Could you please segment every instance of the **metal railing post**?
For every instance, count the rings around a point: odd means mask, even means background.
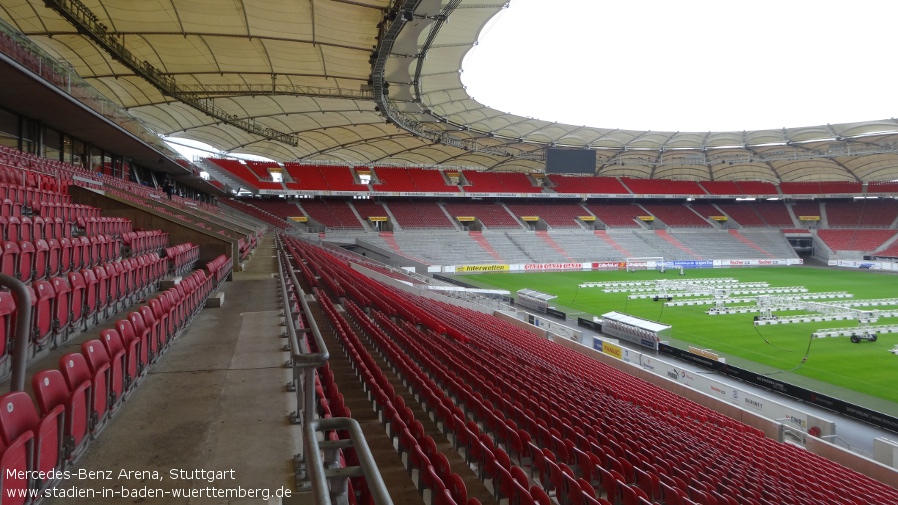
[[[320,419],[316,417],[315,369],[328,362],[329,352],[287,255],[279,235],[277,260],[281,279],[285,318],[294,386],[297,394],[297,411],[291,417],[292,422],[302,424],[302,452],[295,460],[303,460],[305,477],[317,505],[348,505],[348,478],[359,476],[364,477],[376,505],[393,505],[360,426],[354,419],[344,417]],[[309,331],[296,332],[293,310],[286,282],[291,283],[309,324]],[[339,449],[354,448],[359,462],[359,467],[341,468],[339,462]],[[331,430],[346,431],[349,435],[349,440],[318,440],[318,432]],[[311,353],[307,338],[310,333],[318,352]],[[302,382],[301,387],[297,383],[301,376]]]
[[[11,368],[10,391],[23,391],[25,387],[25,375],[27,364],[27,358],[28,346],[30,338],[32,309],[30,292],[24,283],[13,277],[0,273],[0,286],[8,287],[16,299],[16,324],[14,342],[13,360]]]

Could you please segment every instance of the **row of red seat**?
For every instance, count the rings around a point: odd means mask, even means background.
[[[315,287],[314,293],[346,352],[374,402],[391,438],[395,441],[408,472],[417,471],[418,491],[423,494],[426,488],[431,494],[430,503],[435,505],[480,504],[478,500],[468,501],[466,488],[460,476],[452,473],[445,455],[438,451],[434,440],[424,432],[422,423],[416,419],[411,409],[405,405],[402,396],[398,395],[365,347],[359,340],[350,324],[336,309],[324,292]],[[359,496],[351,498],[359,503],[368,503],[366,481],[356,480],[353,487],[359,489]],[[359,308],[351,304],[350,309],[354,314],[358,314]]]
[[[67,339],[73,331],[86,328],[108,314],[116,312],[142,298],[155,289],[166,274],[167,260],[152,253],[140,257],[105,263],[104,265],[71,272],[64,276],[53,277],[45,281],[35,281],[29,288],[32,292],[32,344],[34,354],[52,341],[54,345]]]
[[[169,233],[158,230],[141,230],[139,231],[133,231],[122,234],[122,242],[127,248],[129,255],[134,256],[144,254],[150,252],[158,252],[163,249],[168,247],[169,241]]]
[[[0,236],[1,240],[14,241],[24,240],[29,241],[39,239],[53,239],[72,238],[72,228],[69,223],[65,223],[61,218],[51,219],[45,219],[38,216],[33,217],[23,216],[21,218],[14,216],[0,216]]]
[[[10,392],[0,398],[0,488],[4,492],[3,503],[15,505],[27,503],[29,499],[15,495],[17,491],[46,489],[55,485],[60,480],[59,473],[71,467],[117,412],[123,401],[141,382],[147,372],[180,332],[202,308],[204,299],[212,291],[213,279],[200,270],[187,277],[174,288],[169,289],[117,322],[115,328],[102,331],[99,339],[88,340],[81,345],[81,351],[64,355],[59,359],[59,368],[39,371],[31,378],[36,404],[26,392]]]
[[[479,313],[403,293],[357,277],[356,282],[374,290],[404,318],[413,308],[430,313],[420,332],[411,323],[390,332],[391,338],[403,352],[388,354],[394,367],[420,370],[432,381],[417,391],[425,402],[443,411],[440,421],[467,440],[472,440],[457,427],[460,421],[473,419],[495,437],[495,443],[540,474],[542,483],[565,503],[591,503],[600,498],[627,503],[662,500],[666,503],[736,504],[763,505],[770,503],[850,503],[852,499],[878,503],[898,501],[898,494],[882,484],[799,449],[764,438],[759,431],[557,345],[553,345],[507,323]],[[448,417],[439,406],[441,393],[452,396],[465,415]],[[345,261],[330,254],[309,255],[307,261],[331,261],[331,269],[346,268]],[[382,327],[389,328],[388,317],[378,317],[373,297],[368,308]],[[816,474],[796,473],[796,460],[801,462],[797,467],[822,469]],[[475,443],[467,449],[479,454],[484,451]],[[503,475],[496,469],[498,487],[502,489]],[[309,245],[296,248],[302,252],[319,248]],[[348,289],[343,296],[355,296]]]
[[[33,187],[29,187],[5,182],[0,182],[0,199],[8,199],[13,202],[31,207],[38,206],[45,204],[71,204],[71,196],[57,188],[52,190]],[[9,169],[4,169],[0,166],[0,174],[5,173],[9,173]]]
[[[97,235],[89,238],[85,236],[69,239],[38,239],[34,241],[3,241],[0,245],[0,272],[14,277],[26,283],[73,270],[97,266],[112,261],[121,259],[121,241],[109,235]]]
[[[214,280],[216,288],[231,274],[233,267],[233,261],[225,255],[222,254],[206,264],[206,268],[209,272],[209,274]]]
[[[174,275],[181,275],[193,269],[194,265],[199,258],[200,251],[199,247],[188,242],[169,247],[165,249],[165,255],[170,261],[170,267]]]
[[[128,233],[131,233],[131,221],[125,218],[115,217],[90,216],[88,217],[79,217],[76,221],[76,227],[88,236],[98,234],[109,234],[121,237]]]

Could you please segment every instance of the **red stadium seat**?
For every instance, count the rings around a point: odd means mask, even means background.
[[[92,371],[84,355],[80,353],[69,353],[60,358],[60,370],[71,392],[79,391],[87,387],[86,392],[89,399],[90,425],[90,432],[92,437],[96,436],[105,426],[108,419],[109,409],[109,402],[108,375],[109,365],[101,366],[96,372]],[[98,345],[103,346],[98,341]]]
[[[63,405],[58,405],[42,416],[39,415],[29,395],[24,392],[11,392],[0,397],[0,437],[5,447],[17,447],[17,441],[31,433],[33,448],[30,452],[31,462],[29,469],[48,475],[50,471],[62,469],[64,454],[62,435],[65,409]],[[38,489],[43,489],[53,482],[53,478],[48,477],[44,479],[36,478],[32,480]],[[4,504],[9,496],[4,496]]]
[[[42,417],[47,417],[56,411],[61,405],[64,409],[65,413],[64,431],[65,443],[65,459],[70,461],[82,453],[89,443],[90,439],[90,383],[79,383],[75,389],[70,389],[63,375],[59,370],[52,369],[37,372],[32,378],[32,387]]]

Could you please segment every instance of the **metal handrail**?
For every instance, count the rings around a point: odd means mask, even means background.
[[[329,473],[334,478],[347,479],[358,474],[353,471],[340,473],[327,471],[324,469],[338,466],[339,458],[333,442],[319,442],[316,434],[320,431],[333,430],[344,430],[348,432],[350,437],[349,442],[355,450],[359,463],[359,468],[366,481],[373,500],[376,505],[392,505],[392,500],[383,481],[375,461],[359,424],[355,419],[345,418],[327,418],[314,420],[304,431],[304,443],[309,450],[309,475],[312,482],[325,482]],[[329,503],[328,490],[326,486],[313,486],[313,502],[317,505]],[[329,445],[333,450],[331,455],[324,460],[321,456],[321,450],[328,452]],[[348,489],[343,483],[341,490]],[[338,493],[339,498],[344,497]]]
[[[13,277],[0,273],[0,286],[9,288],[16,299],[16,324],[14,340],[13,362],[11,368],[10,391],[25,391],[25,375],[28,358],[27,354],[30,337],[32,308],[31,301],[31,294],[25,284]]]
[[[277,257],[283,300],[289,350],[291,354],[290,365],[293,371],[292,385],[297,394],[297,410],[291,418],[293,422],[301,424],[303,429],[303,443],[302,452],[297,459],[304,461],[305,477],[310,486],[316,505],[326,505],[332,503],[347,505],[348,477],[363,475],[376,505],[393,505],[358,421],[348,418],[316,419],[315,414],[315,369],[328,362],[329,352],[291,265],[280,236],[277,236]],[[309,331],[302,332],[302,339],[298,335],[294,322],[295,315],[289,302],[288,279],[293,285],[302,308],[309,322]],[[359,460],[359,467],[339,469],[339,458],[337,450],[343,447],[353,447]],[[351,439],[335,442],[318,440],[317,432],[334,429],[347,431]],[[307,340],[310,332],[319,352],[311,354]],[[333,490],[328,485],[328,481],[336,483]],[[326,457],[322,459],[321,450],[326,452]]]

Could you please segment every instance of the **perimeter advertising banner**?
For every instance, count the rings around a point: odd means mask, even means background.
[[[509,265],[505,264],[501,265],[464,265],[456,266],[455,269],[456,272],[488,272],[509,271]]]
[[[799,265],[803,264],[803,260],[799,258],[793,258],[789,259],[736,259],[714,260],[713,263],[715,267],[733,267],[756,266],[780,266]]]
[[[544,263],[542,264],[523,264],[523,271],[562,270],[584,270],[584,263]]]
[[[840,260],[829,260],[828,265],[848,268],[852,268],[874,270],[885,270],[889,271],[898,269],[898,264],[886,261],[862,261]]]
[[[592,270],[626,270],[626,262],[622,261],[605,261],[603,262],[593,262],[591,265]]]

